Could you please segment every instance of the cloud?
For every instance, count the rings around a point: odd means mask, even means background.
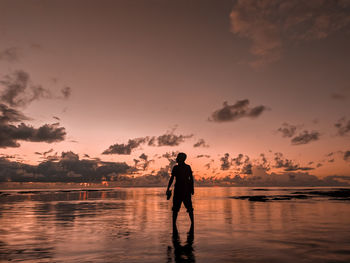
[[[201,155],[197,155],[196,158],[205,158],[203,157],[207,158],[210,158],[211,156],[210,155],[206,155],[200,154]]]
[[[320,134],[320,133],[316,131],[312,131],[310,132],[305,130],[297,136],[293,137],[291,141],[292,145],[298,145],[307,144],[311,142],[319,140]]]
[[[251,64],[256,67],[261,66],[278,61],[282,56],[286,46],[292,44],[296,44],[307,41],[322,39],[326,38],[333,33],[348,27],[350,23],[349,12],[350,5],[349,1],[329,1],[311,0],[307,1],[299,0],[290,1],[276,0],[237,0],[234,5],[230,15],[231,23],[231,30],[236,36],[251,40],[251,45],[250,52],[255,56],[255,60]]]
[[[251,108],[249,107],[249,103],[250,103],[248,99],[244,99],[244,100],[237,101],[234,105],[230,105],[226,102],[223,103],[223,108],[220,109],[213,112],[209,121],[220,122],[224,122],[235,121],[242,118],[246,117],[255,118],[261,115],[267,109],[266,107],[262,105]]]
[[[33,127],[22,122],[23,120],[29,120],[24,114],[17,110],[10,108],[3,104],[0,104],[0,148],[14,147],[18,147],[21,145],[17,141],[44,142],[50,143],[61,141],[65,139],[66,132],[64,127],[59,127],[59,123],[49,124],[45,124],[38,128]],[[12,123],[17,123],[22,121],[19,125],[15,125]]]
[[[208,170],[211,168],[211,163],[207,163],[203,166]]]
[[[176,135],[171,131],[159,136],[155,136],[149,137],[149,136],[132,139],[129,139],[128,144],[116,144],[112,145],[101,154],[117,154],[130,155],[132,151],[142,145],[146,144],[149,146],[157,147],[166,146],[177,146],[184,142],[187,139],[193,137],[193,134],[189,135]]]
[[[21,182],[25,181],[38,182],[100,182],[105,180],[110,181],[119,180],[123,180],[123,175],[129,173],[131,167],[124,162],[105,162],[98,160],[92,160],[80,159],[78,154],[71,151],[63,152],[60,155],[56,155],[56,159],[46,160],[37,165],[29,165],[10,161],[4,158],[0,158],[0,181],[14,181]]]
[[[244,155],[242,154],[238,154],[238,155],[236,158],[232,158],[231,162],[236,166],[239,166],[243,164],[243,159]]]
[[[20,145],[17,141],[41,142],[45,142],[50,143],[62,141],[65,139],[66,132],[64,127],[59,127],[59,123],[53,124],[46,124],[38,128],[35,128],[22,123],[18,125],[4,124],[0,124],[0,148],[15,147],[19,147]]]
[[[137,166],[141,166],[141,168],[143,171],[147,170],[151,162],[154,162],[154,160],[150,160],[148,159],[148,155],[147,155],[144,153],[142,153],[139,157],[140,160],[134,159],[136,168]]]
[[[56,159],[46,160],[36,165],[30,165],[10,160],[5,156],[0,157],[0,182],[80,182],[99,183],[103,181],[115,182],[118,185],[143,186],[165,186],[168,182],[170,175],[170,171],[174,162],[177,152],[168,152],[161,156],[169,160],[169,164],[157,171],[153,171],[149,174],[137,176],[132,175],[134,168],[123,162],[106,162],[102,161],[98,158],[86,159],[80,159],[78,154],[71,151],[67,151],[60,154],[55,153]],[[298,172],[292,171],[280,173],[268,173],[262,166],[247,165],[244,176],[236,175],[230,175],[223,177],[217,177],[201,178],[195,177],[195,185],[218,185],[251,186],[331,186],[348,185],[344,181],[349,180],[349,176],[343,176],[333,175],[320,179],[306,172]],[[140,159],[149,159],[144,156]],[[207,168],[211,168],[209,162]]]
[[[298,164],[296,164],[291,160],[284,158],[283,154],[279,152],[278,152],[276,153],[275,154],[274,160],[275,162],[275,168],[283,168],[285,172],[286,171],[299,171],[297,170],[303,171],[312,170],[315,168],[309,167],[302,167]]]
[[[261,159],[261,163],[258,165],[262,167],[267,171],[271,170],[270,169],[270,166],[268,161],[264,153],[261,153],[260,155]]]
[[[0,102],[5,103],[12,107],[24,107],[36,100],[43,99],[66,99],[70,96],[71,92],[71,87],[66,87],[61,90],[62,96],[57,96],[53,94],[49,89],[44,88],[40,85],[35,85],[31,83],[30,75],[26,72],[22,70],[17,70],[11,74],[4,77],[0,82],[5,88],[0,95]]]
[[[230,169],[231,165],[231,163],[229,159],[229,153],[225,153],[224,157],[221,157],[220,160],[221,163],[220,168],[222,170],[226,170]]]
[[[72,90],[70,87],[65,87],[61,89],[61,93],[62,93],[64,99],[68,99],[70,97]]]
[[[231,161],[231,165],[235,167],[239,174],[251,174],[252,172],[252,164],[250,159],[249,156],[241,154],[238,154],[236,158],[232,158]]]
[[[129,139],[127,144],[116,144],[112,145],[101,154],[115,154],[126,155],[130,155],[132,151],[133,150],[137,148],[142,144],[146,143],[148,140],[148,138],[146,136],[145,138],[141,138]]]
[[[0,51],[0,61],[3,60],[9,62],[14,62],[18,61],[19,57],[19,52],[18,48],[14,47],[11,47],[4,50]]]
[[[22,121],[29,120],[29,118],[27,117],[21,112],[15,109],[10,108],[4,104],[0,103],[0,125],[3,124],[20,122]]]
[[[253,167],[251,163],[245,163],[242,168],[240,172],[242,174],[252,174],[252,167]]]
[[[346,118],[343,118],[341,119],[334,125],[337,129],[337,133],[339,136],[343,136],[347,135],[350,131],[350,120],[346,120]]]
[[[350,161],[350,151],[346,151],[344,154],[343,160],[344,159],[346,161]]]
[[[11,75],[6,75],[0,82],[5,88],[4,92],[2,93],[0,98],[2,102],[6,103],[12,107],[25,106],[34,100],[42,98],[50,98],[51,94],[49,90],[43,88],[39,85],[30,85],[30,77],[28,73],[22,70],[18,70]]]
[[[206,148],[210,146],[208,145],[207,145],[204,139],[200,139],[192,146],[196,148],[197,147],[205,147]]]
[[[287,124],[289,123],[284,123],[283,122],[282,127],[280,127],[277,131],[281,133],[282,133],[282,137],[286,137],[288,138],[293,137],[296,133],[297,127],[295,125]]]
[[[159,136],[156,139],[158,143],[157,147],[158,146],[176,146],[180,145],[180,143],[184,142],[186,138],[187,139],[193,137],[193,134],[189,135],[176,135],[172,133],[166,133],[166,134]]]

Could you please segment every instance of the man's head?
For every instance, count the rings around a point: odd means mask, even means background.
[[[185,159],[186,161],[187,155],[185,153],[181,152],[177,155],[176,162],[179,163],[184,163]]]

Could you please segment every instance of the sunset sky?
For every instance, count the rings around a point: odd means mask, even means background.
[[[82,159],[99,158],[104,161],[125,162],[132,166],[136,162],[140,174],[150,173],[168,164],[164,154],[180,151],[186,152],[195,176],[220,176],[252,173],[247,171],[261,166],[269,172],[306,172],[321,177],[331,175],[350,176],[350,1],[303,0],[181,1],[126,0],[122,1],[37,1],[0,0],[0,152],[7,160],[34,164],[61,157],[62,152],[73,151]]]

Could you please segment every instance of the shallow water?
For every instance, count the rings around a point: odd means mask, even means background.
[[[187,237],[187,232],[190,226],[189,219],[183,207],[179,213],[178,224],[180,240],[172,237],[171,212],[171,202],[166,200],[164,188],[132,188],[91,191],[78,190],[2,191],[0,195],[0,260],[43,262],[350,262],[350,201],[342,198],[337,199],[329,196],[310,194],[310,189],[282,188],[255,189],[250,188],[197,188],[194,198],[195,224],[194,236]],[[293,195],[292,192],[304,192],[308,198],[260,202],[236,199],[231,197],[262,195]],[[328,189],[310,188],[314,190],[326,191]]]

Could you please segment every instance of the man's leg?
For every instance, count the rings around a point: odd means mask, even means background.
[[[191,228],[195,227],[194,226],[194,219],[193,208],[191,198],[191,196],[184,198],[184,204],[186,208],[188,213],[189,213],[189,215],[191,222]]]
[[[173,228],[176,228],[176,222],[178,214],[178,211],[173,211]]]
[[[178,214],[178,212],[180,209],[182,200],[176,196],[174,194],[173,201],[173,208],[172,206],[173,214],[173,229],[177,228],[176,227],[176,222]]]

